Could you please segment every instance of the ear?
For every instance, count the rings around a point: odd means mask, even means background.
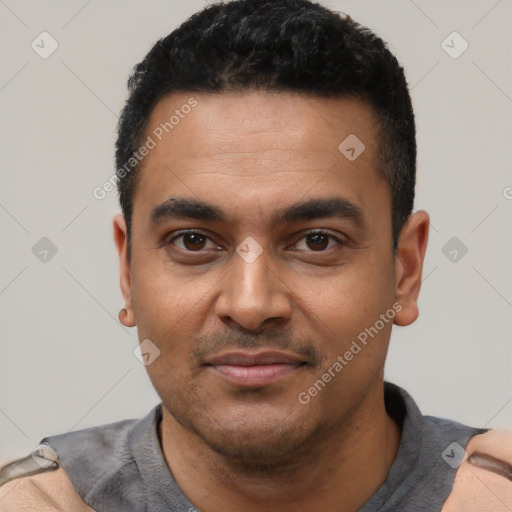
[[[120,315],[120,322],[127,327],[133,327],[136,325],[135,318],[132,306],[131,295],[131,287],[130,262],[128,259],[128,248],[127,227],[123,214],[118,214],[114,217],[113,224],[113,235],[119,258],[120,268],[120,283],[121,291],[124,299],[127,315]]]
[[[417,319],[419,312],[417,303],[421,282],[423,263],[428,240],[429,226],[429,217],[426,211],[421,210],[410,215],[400,234],[395,257],[395,272],[396,300],[402,305],[402,309],[396,313],[394,323],[400,326],[410,325]]]

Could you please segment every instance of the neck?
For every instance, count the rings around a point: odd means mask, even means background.
[[[357,511],[364,505],[385,481],[398,450],[401,435],[399,427],[387,414],[384,405],[382,381],[379,392],[370,392],[366,401],[353,417],[328,435],[324,435],[283,466],[248,468],[215,452],[194,434],[183,428],[164,407],[160,431],[164,457],[178,485],[191,502],[205,512],[233,512],[241,510],[248,512],[275,509],[284,512],[296,511],[299,503],[304,510],[339,510],[341,503],[345,512]]]

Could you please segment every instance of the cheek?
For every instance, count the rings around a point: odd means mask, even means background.
[[[195,274],[185,270],[178,271],[167,262],[158,262],[151,264],[150,258],[143,256],[133,260],[132,269],[132,301],[140,340],[148,338],[155,342],[162,351],[168,351],[175,345],[179,348],[183,343],[168,343],[174,340],[179,340],[191,332],[200,328],[201,320],[208,294],[217,281],[213,275]]]
[[[139,340],[148,339],[158,347],[159,355],[146,369],[149,377],[158,393],[170,393],[178,397],[191,391],[184,386],[189,378],[189,350],[195,335],[202,324],[202,320],[198,315],[206,291],[201,278],[172,274],[163,266],[153,266],[150,271],[143,265],[138,269],[134,269],[132,284],[133,296],[132,298]]]
[[[391,308],[393,300],[392,262],[370,256],[366,259],[341,268],[331,275],[316,279],[297,279],[294,284],[295,295],[300,302],[298,306],[305,316],[305,320],[307,327],[316,339],[316,343],[322,350],[327,360],[334,360],[346,350],[359,335],[374,326],[383,314]],[[375,339],[388,340],[392,322],[388,320],[384,325],[378,324],[378,335]],[[385,351],[386,344],[381,343],[377,345]],[[376,357],[380,357],[380,348],[375,351]]]

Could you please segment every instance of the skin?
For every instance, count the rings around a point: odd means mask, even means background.
[[[354,98],[320,99],[289,93],[248,92],[213,94],[173,94],[160,101],[152,111],[146,137],[193,96],[199,104],[144,158],[133,202],[131,261],[127,256],[126,224],[121,214],[114,219],[114,236],[120,259],[122,291],[127,311],[121,321],[127,326],[137,326],[140,340],[150,339],[162,353],[146,369],[164,407],[160,432],[163,454],[178,484],[198,509],[208,512],[326,510],[358,510],[384,482],[398,450],[401,430],[384,410],[383,371],[392,325],[390,321],[307,405],[297,399],[348,350],[358,334],[374,324],[395,303],[402,305],[393,322],[404,327],[418,318],[417,302],[428,235],[429,217],[423,210],[412,214],[401,233],[396,254],[392,249],[391,200],[388,183],[378,174],[376,118],[370,106]],[[216,355],[231,349],[253,354],[264,349],[278,349],[301,359],[305,363],[269,385],[246,387],[234,384],[205,364]],[[298,202],[335,197],[346,199],[362,210],[363,223],[349,218],[325,217],[273,224],[275,212]],[[172,196],[206,201],[224,209],[226,220],[166,219],[151,223],[151,211]],[[350,162],[337,147],[352,132],[365,144],[364,153]],[[249,264],[235,250],[248,237],[256,239],[263,252]],[[183,229],[197,230],[205,238],[176,238]],[[320,230],[336,238],[306,236],[312,230]]]

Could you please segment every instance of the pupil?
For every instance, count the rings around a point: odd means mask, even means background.
[[[192,234],[185,234],[184,239],[184,244],[187,248],[188,249],[200,249],[204,244],[204,237],[200,235]]]
[[[309,241],[312,241],[314,247],[312,248],[317,249],[323,249],[327,247],[328,243],[328,238],[326,235],[322,234],[313,234],[309,236]]]

